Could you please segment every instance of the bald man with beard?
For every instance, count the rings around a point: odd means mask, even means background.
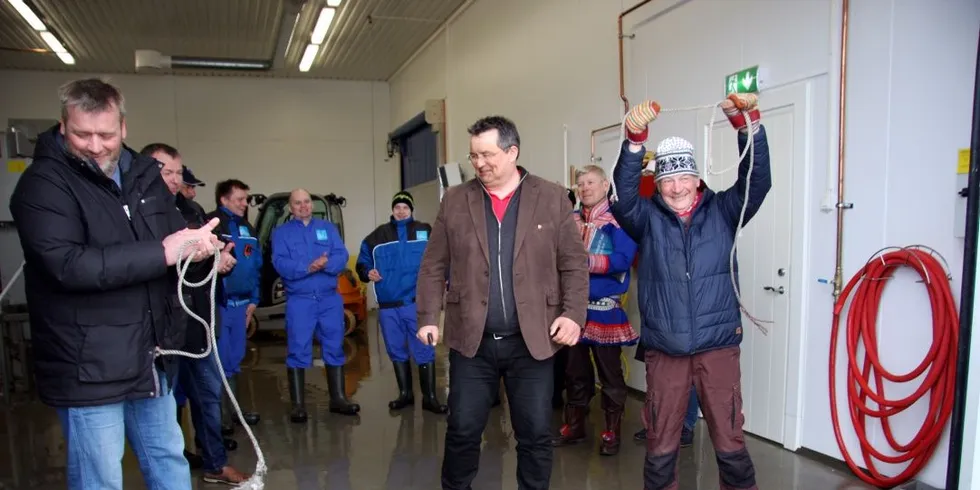
[[[292,219],[275,229],[272,235],[272,262],[283,281],[286,295],[287,371],[292,405],[291,422],[304,424],[308,418],[304,399],[305,369],[312,366],[312,341],[315,333],[320,343],[329,388],[331,412],[347,415],[357,415],[360,406],[347,399],[344,381],[345,356],[343,346],[345,329],[343,300],[337,290],[338,276],[347,266],[349,253],[337,229],[332,223],[312,216],[312,201],[310,193],[303,189],[296,189],[290,194],[289,205]]]

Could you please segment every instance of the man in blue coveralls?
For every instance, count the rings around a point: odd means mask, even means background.
[[[312,216],[312,200],[307,190],[297,189],[290,194],[289,205],[293,218],[274,230],[272,236],[272,256],[273,266],[282,278],[286,294],[287,369],[292,407],[291,420],[295,423],[304,423],[307,419],[304,398],[304,370],[312,366],[312,341],[315,332],[320,343],[327,376],[330,398],[329,408],[331,412],[349,415],[356,415],[361,407],[346,398],[344,375],[345,355],[343,349],[345,326],[343,299],[337,290],[338,276],[347,266],[349,254],[337,228],[331,223]]]
[[[414,403],[409,356],[413,357],[418,367],[420,387],[423,397],[423,409],[439,414],[446,413],[447,407],[439,402],[436,396],[434,360],[434,347],[423,344],[417,337],[417,314],[415,300],[418,272],[431,228],[430,224],[413,220],[414,203],[412,195],[404,190],[394,196],[392,202],[392,215],[389,222],[378,227],[363,240],[356,268],[362,282],[373,281],[379,307],[379,321],[387,352],[393,364],[399,391],[398,397],[388,403],[391,410],[399,410]]]
[[[219,299],[221,322],[221,333],[218,339],[218,352],[224,372],[232,391],[237,399],[237,375],[240,371],[240,365],[245,356],[247,327],[260,298],[260,274],[262,263],[262,254],[255,230],[245,217],[249,187],[238,179],[230,179],[217,183],[215,190],[217,208],[207,218],[219,217],[221,225],[216,229],[223,241],[233,243],[232,253],[237,262],[231,273],[223,277],[223,293]],[[255,426],[259,421],[259,413],[243,412],[244,423]],[[233,407],[226,398],[223,413],[225,420],[232,419]],[[227,435],[234,431],[234,427],[228,423],[223,425],[222,432]],[[236,418],[234,422],[241,425],[242,421]]]

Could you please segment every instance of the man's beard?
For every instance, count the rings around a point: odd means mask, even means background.
[[[96,162],[103,173],[108,177],[112,178],[115,172],[118,167],[119,158],[117,157],[104,164]]]

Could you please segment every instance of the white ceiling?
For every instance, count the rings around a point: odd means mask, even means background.
[[[36,30],[30,27],[7,0],[0,0],[0,68],[108,73],[135,73],[135,50],[150,49],[171,56],[238,59],[274,62],[268,71],[246,71],[175,69],[162,72],[247,76],[304,77],[362,80],[387,80],[465,0],[341,0],[329,32],[309,72],[300,72],[298,66],[325,0],[24,0],[75,58],[75,65],[66,65],[50,50]]]

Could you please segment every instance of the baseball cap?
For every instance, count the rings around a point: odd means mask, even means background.
[[[183,183],[190,186],[205,186],[205,182],[202,181],[196,178],[191,170],[185,165],[183,168]]]

